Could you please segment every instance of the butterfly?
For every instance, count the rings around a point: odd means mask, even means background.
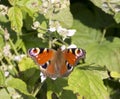
[[[53,78],[53,79],[55,78],[56,79],[58,77],[64,77],[69,75],[73,69],[73,67],[77,65],[79,61],[80,60],[85,58],[86,52],[86,51],[80,48],[70,48],[62,50],[60,49],[57,50],[45,48],[39,48],[35,47],[37,48],[32,48],[28,50],[28,54],[35,62],[39,66],[43,76]]]

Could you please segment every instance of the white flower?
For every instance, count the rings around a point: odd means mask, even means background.
[[[21,99],[21,95],[19,93],[15,92],[13,93],[12,94],[12,99]]]
[[[44,39],[43,34],[42,33],[38,33],[38,37]]]
[[[8,40],[10,38],[10,34],[9,34],[7,29],[5,28],[4,32],[4,36],[5,40]]]
[[[55,0],[49,0],[52,2],[50,3],[55,3]]]
[[[78,47],[74,44],[71,44],[71,45],[66,48],[76,48]]]
[[[72,48],[76,48],[78,47],[74,44],[71,44],[71,45],[67,47],[67,49]],[[66,46],[64,45],[62,45],[61,48],[62,51],[66,49]]]
[[[45,15],[48,11],[49,9],[49,4],[48,0],[42,0],[42,5],[39,10]]]
[[[60,25],[59,21],[54,21],[50,20],[49,25],[49,29],[47,29],[51,32],[53,32],[57,31],[57,33],[63,37],[63,40],[68,37],[70,37],[74,35],[76,31],[75,29],[68,29],[64,28],[61,26]]]
[[[47,8],[49,4],[50,3],[46,0],[42,0],[42,6],[45,8]]]
[[[5,5],[0,5],[0,11],[2,15],[6,15],[8,11],[8,7],[4,6]]]
[[[40,25],[41,24],[37,21],[36,20],[33,24],[32,28],[35,29],[37,29]]]
[[[50,79],[55,80],[57,79],[57,77],[53,77]]]
[[[27,55],[21,54],[23,55],[16,56],[15,55],[14,60],[19,62],[23,59],[22,58],[26,56]]]
[[[64,49],[65,51],[66,46],[64,45],[62,45],[60,49],[63,51]]]
[[[68,32],[67,36],[73,36],[75,34],[76,30],[74,29],[70,29],[72,30],[68,30]]]
[[[55,3],[60,2],[60,0],[50,0],[51,3]]]
[[[43,83],[46,79],[47,78],[41,71],[40,75],[41,79],[41,83]]]
[[[49,27],[51,28],[47,29],[51,32],[55,32],[60,25],[61,24],[57,21],[54,21],[50,20],[49,23]]]
[[[7,71],[8,70],[7,65],[3,64],[2,65],[1,67],[0,65],[0,69],[4,71]]]
[[[9,72],[7,71],[4,72],[5,77],[8,77],[9,76]]]
[[[11,66],[10,64],[8,67],[9,70],[12,70],[13,68],[12,64]]]
[[[56,31],[56,28],[55,27],[51,27],[50,26],[49,31],[54,32]]]
[[[11,59],[12,55],[10,51],[10,46],[11,45],[7,44],[3,47],[3,50],[4,56],[9,57],[10,57]]]
[[[66,33],[67,31],[67,29],[66,28],[62,28],[60,25],[57,29],[57,32],[60,34],[64,33],[62,32]],[[66,35],[66,34],[65,33],[65,35]]]
[[[41,79],[41,83],[42,83],[46,80],[47,76],[45,76],[41,71],[40,75]],[[56,77],[50,79],[55,80],[58,78]]]
[[[66,38],[74,35],[76,31],[75,29],[71,29],[69,30],[65,28],[62,28],[60,25],[57,29],[58,34],[59,34],[64,37],[62,38],[65,39]]]
[[[0,70],[4,71],[4,76],[7,77],[9,76],[8,67],[7,65],[3,63],[1,67],[0,65]]]

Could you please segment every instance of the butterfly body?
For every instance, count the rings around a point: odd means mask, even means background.
[[[85,51],[82,49],[74,48],[66,49],[62,51],[63,50],[59,49],[57,51],[53,49],[41,48],[33,48],[29,49],[28,53],[31,58],[37,63],[40,68],[41,72],[46,76],[51,77],[49,78],[54,78],[68,76],[72,70],[75,65],[77,65],[77,63],[78,63],[80,59],[84,59],[85,57]]]

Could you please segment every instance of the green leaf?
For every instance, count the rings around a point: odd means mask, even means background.
[[[3,48],[5,44],[4,37],[4,29],[2,28],[0,28],[0,48]],[[1,54],[2,52],[1,51],[3,50],[0,50]]]
[[[93,71],[87,70],[81,70],[78,68],[76,68],[71,74],[69,77],[68,81],[68,85],[70,85],[64,89],[68,89],[73,91],[73,92],[81,96],[82,96],[87,99],[108,99],[108,95],[106,87],[105,87],[101,78],[102,77],[100,77],[96,74],[93,73]]]
[[[94,5],[100,8],[107,13],[108,13],[112,15],[115,13],[119,13],[120,7],[119,9],[120,1],[120,0],[90,0]]]
[[[9,21],[7,17],[1,13],[0,14],[0,22],[8,23],[7,22]]]
[[[120,73],[112,71],[110,72],[110,76],[117,79],[118,78],[120,78]]]
[[[23,19],[22,13],[20,9],[21,8],[15,7],[11,7],[8,11],[9,20],[11,21],[11,25],[12,29],[18,33],[22,32],[21,31],[21,29],[23,25],[22,19]]]
[[[32,68],[37,68],[37,67],[31,58],[25,57],[19,62],[18,67],[20,68],[18,69],[22,72],[23,71],[25,71]]]
[[[29,16],[33,17],[36,12],[38,12],[39,8],[41,4],[41,1],[39,0],[21,0],[17,2],[17,5],[21,7],[21,9],[23,12],[27,12],[29,15]]]
[[[86,26],[80,23],[79,24],[77,20],[73,22],[76,22],[72,25],[74,25],[73,29],[74,27],[77,31],[73,37],[72,38],[72,43],[77,45],[79,47],[83,47],[94,42],[96,42],[100,41],[102,35],[101,34],[100,30],[92,29],[94,28],[89,28]]]
[[[22,93],[14,88],[10,87],[5,88],[7,89],[7,91],[11,97],[10,99],[12,98],[12,99],[16,98],[14,99],[37,99],[31,95],[22,94]]]
[[[53,20],[55,20],[60,21],[60,22],[63,27],[70,28],[72,26],[73,22],[73,18],[69,8],[65,8],[61,10],[60,11],[60,12],[53,14],[52,19]]]
[[[1,32],[3,31],[0,31],[0,48],[4,48],[3,47],[5,44],[3,36],[1,35],[2,33]],[[0,50],[0,51],[1,51],[2,50]]]
[[[94,11],[90,9],[87,7],[86,6],[86,5],[80,3],[76,3],[71,6],[71,11],[74,17],[73,25],[72,28],[76,29],[77,32],[75,34],[72,38],[72,43],[73,43],[80,46],[81,47],[86,46],[84,45],[89,45],[91,43],[96,42],[100,42],[102,35],[101,28],[104,28],[109,26],[114,23],[115,23],[112,17],[102,11],[96,7],[95,6]],[[89,16],[89,17],[87,16],[88,14]]]
[[[18,50],[22,49],[24,53],[25,51],[26,53],[26,49],[24,43],[22,39],[17,39],[17,40],[14,45],[16,46],[14,47]]]
[[[76,97],[78,95],[74,94],[71,90],[63,90],[59,98],[62,99],[83,99],[79,97],[80,98]]]
[[[36,81],[37,81],[40,76],[39,77],[40,73],[40,70],[37,68],[38,66],[37,67],[31,58],[24,57],[22,60],[22,62],[21,60],[19,64],[18,65],[19,69],[21,73],[21,78],[25,81],[26,81],[27,84],[32,86],[33,85],[34,85]]]
[[[98,7],[102,7],[102,2],[103,4],[102,0],[90,0],[94,5]]]
[[[91,13],[90,9],[89,9],[82,4],[75,4],[71,7],[72,9],[72,13],[76,15],[73,16],[77,19],[74,20],[73,26],[77,31],[73,37],[72,38],[72,43],[77,45],[77,46],[86,50],[86,62],[90,64],[92,64],[92,63],[98,66],[105,66],[108,68],[106,69],[113,70],[119,72],[120,70],[119,64],[120,65],[119,59],[120,55],[119,51],[120,45],[120,39],[112,38],[106,38],[111,41],[104,40],[106,39],[102,36],[103,33],[101,31],[102,26],[105,27],[106,27],[112,23],[114,23],[114,21],[112,21],[111,17],[109,17],[109,16],[99,10],[95,8],[95,13]],[[80,10],[76,10],[73,7],[80,8],[82,9]],[[104,19],[108,21],[104,25]],[[98,16],[99,15],[103,17],[102,18]],[[107,16],[110,18],[107,19]],[[101,13],[99,14],[97,15],[97,13]],[[89,15],[89,17],[87,16],[85,15]]]
[[[40,24],[40,28],[42,28],[38,30],[38,33],[42,34],[40,33],[46,33],[46,31],[48,27],[48,20],[46,20],[45,16],[42,14],[37,14],[35,18],[34,17],[34,22],[38,21]]]
[[[104,84],[106,85],[107,89],[110,94],[110,99],[120,99],[120,91],[119,93],[120,86],[120,82],[118,80],[112,79],[104,79]]]
[[[29,32],[29,35],[24,36],[23,39],[24,43],[27,49],[28,48],[37,47],[35,46],[39,47],[43,47],[43,48],[47,46],[48,46],[48,41],[47,43],[43,42],[43,40],[39,38],[36,36],[35,37],[36,33],[37,32]],[[27,39],[28,38],[30,39]]]
[[[21,80],[21,79],[10,77],[6,80],[6,84],[9,88],[10,87],[14,88],[27,95],[30,95],[27,89],[27,85],[25,84],[26,83]]]
[[[3,99],[11,99],[11,97],[9,93],[4,89],[1,89],[0,92],[0,98]]]
[[[119,63],[120,51],[119,53],[120,44],[118,47],[118,42],[114,42],[114,40],[111,44],[109,41],[104,40],[103,42],[99,44],[97,43],[93,43],[86,46],[86,53],[87,51],[86,61],[89,63],[94,63],[95,65],[102,66],[106,66],[108,70],[113,71],[115,71],[120,72],[120,66],[119,68],[120,62]],[[119,41],[120,43],[120,40]]]
[[[98,8],[93,6],[92,6],[89,8],[90,7],[85,5],[87,4],[79,3],[74,3],[76,4],[72,4],[71,7],[71,12],[73,15],[75,22],[73,24],[73,28],[79,29],[77,31],[80,33],[80,30],[84,32],[81,32],[82,33],[86,32],[90,29],[99,30],[99,29],[113,25],[114,22],[115,24],[115,22],[112,16],[108,14],[107,14]],[[90,31],[88,32],[92,33],[92,31]],[[82,24],[82,28],[81,26]],[[86,26],[86,30],[85,28]]]
[[[8,0],[11,5],[14,6],[15,6],[15,5],[18,0]]]
[[[63,87],[67,86],[67,80],[64,78],[58,78],[55,80],[51,80],[49,77],[46,82],[47,82],[47,89],[52,91],[56,93],[60,93],[63,89]],[[59,85],[59,86],[58,87],[58,85]]]
[[[37,12],[39,9],[41,2],[42,1],[36,0],[28,0],[30,1],[26,0],[27,2],[25,4],[28,9],[29,9],[33,12]]]
[[[67,80],[63,78],[58,78],[55,80],[51,80],[49,77],[46,81],[47,85],[47,91],[48,89],[47,93],[47,97],[50,97],[48,98],[50,99],[50,98],[52,95],[52,93],[54,93],[58,96],[59,96],[63,89],[63,87],[67,86]]]
[[[24,21],[24,27],[25,27],[27,31],[31,31],[32,29],[33,22],[33,18],[28,15],[27,13],[23,13]]]
[[[5,85],[5,78],[4,74],[0,69],[0,85],[1,87]]]
[[[114,16],[115,21],[118,23],[120,23],[120,13],[116,13]]]

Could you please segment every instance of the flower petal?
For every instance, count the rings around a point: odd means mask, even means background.
[[[67,36],[73,36],[75,34],[76,30],[74,29],[72,30],[68,30]]]

